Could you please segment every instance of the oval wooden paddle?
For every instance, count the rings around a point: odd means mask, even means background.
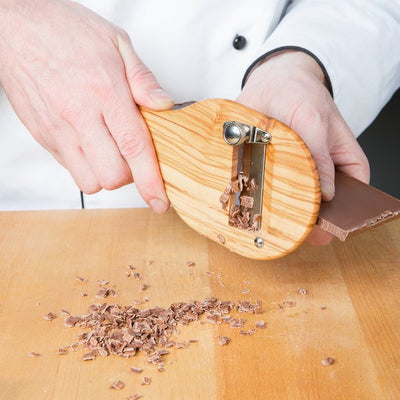
[[[207,237],[244,256],[255,259],[273,259],[286,255],[302,243],[316,222],[320,205],[320,182],[315,163],[309,150],[301,138],[292,130],[278,121],[232,101],[220,99],[211,99],[192,104],[180,109],[164,111],[153,111],[142,107],[141,111],[151,133],[159,162],[167,193],[173,207],[183,220],[194,229]],[[238,121],[268,131],[271,135],[271,140],[266,149],[261,226],[258,231],[243,230],[228,224],[228,211],[223,209],[219,200],[222,193],[229,183],[236,178],[237,151],[223,140],[223,124],[228,121]],[[256,247],[255,242],[256,238],[263,243],[262,247]]]

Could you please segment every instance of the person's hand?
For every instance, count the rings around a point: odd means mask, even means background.
[[[366,183],[369,183],[369,165],[366,157],[338,110],[324,84],[323,72],[317,63],[305,53],[296,51],[286,51],[272,56],[252,71],[237,101],[278,120],[286,124],[301,136],[310,149],[317,164],[321,183],[322,200],[329,201],[334,197],[335,190],[334,183],[335,167],[344,172]],[[328,244],[333,236],[315,226],[307,239],[308,243],[319,245]]]
[[[164,212],[169,207],[151,138],[136,104],[159,110],[170,108],[174,103],[161,88],[153,75],[136,55],[129,38],[125,32],[84,7],[72,1],[56,0],[29,0],[25,1],[1,0],[0,5],[0,82],[17,114],[37,141],[54,155],[57,160],[69,171],[81,190],[86,193],[94,193],[103,188],[111,190],[122,186],[134,180],[143,199],[157,212]]]

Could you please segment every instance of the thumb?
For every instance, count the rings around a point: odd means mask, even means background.
[[[335,177],[335,169],[334,164],[328,152],[326,154],[314,152],[313,156],[315,160],[319,174],[321,189],[322,201],[328,201],[332,200],[335,194],[335,185],[334,181]]]
[[[170,96],[161,88],[154,75],[140,59],[135,52],[131,43],[129,37],[118,38],[118,47],[125,66],[126,75],[133,98],[136,104],[144,106],[154,110],[165,110],[171,108],[174,104],[174,103]]]

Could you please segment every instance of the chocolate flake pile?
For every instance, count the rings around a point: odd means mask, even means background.
[[[66,315],[64,323],[66,327],[78,326],[90,330],[79,335],[79,344],[90,352],[82,356],[85,361],[94,360],[97,356],[106,357],[112,354],[124,357],[131,357],[141,350],[148,355],[147,360],[149,364],[157,365],[158,371],[163,372],[165,366],[163,357],[170,353],[166,349],[171,347],[178,348],[187,348],[192,341],[186,342],[178,342],[171,339],[172,334],[178,334],[177,325],[185,325],[198,320],[201,315],[205,315],[207,321],[216,324],[227,323],[233,328],[242,328],[245,324],[246,320],[228,315],[233,309],[243,313],[259,313],[261,305],[259,301],[252,303],[248,301],[239,301],[236,305],[230,301],[222,301],[213,296],[199,301],[179,302],[171,304],[167,309],[156,307],[149,309],[138,309],[132,306],[124,306],[104,304],[95,304],[90,306],[87,314],[79,316]],[[254,330],[240,331],[240,334],[253,334]],[[132,367],[132,372],[138,373],[142,372],[140,368]]]
[[[256,186],[254,179],[249,180],[249,178],[242,174],[240,174],[236,180],[230,182],[221,195],[219,200],[224,210],[227,210],[230,197],[235,193],[239,193],[240,205],[231,205],[229,212],[229,225],[242,229],[253,231],[258,230],[258,222],[261,218],[260,214],[254,214],[253,217],[251,211],[254,206],[254,198],[250,195]]]

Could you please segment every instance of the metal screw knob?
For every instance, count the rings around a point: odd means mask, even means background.
[[[257,248],[262,248],[264,244],[264,240],[260,237],[256,237],[254,240],[254,243]]]
[[[248,133],[243,125],[233,121],[229,122],[226,122],[223,127],[223,136],[226,143],[233,146],[239,145],[245,141],[246,141],[247,137],[248,137]]]

